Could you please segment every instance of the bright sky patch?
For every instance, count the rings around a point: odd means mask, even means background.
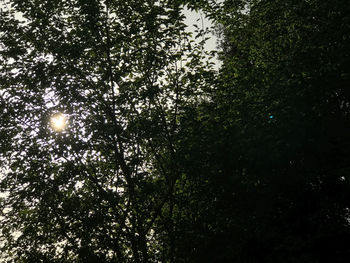
[[[50,123],[52,128],[56,131],[60,131],[64,130],[64,129],[66,125],[66,117],[61,113],[57,113],[51,117]]]

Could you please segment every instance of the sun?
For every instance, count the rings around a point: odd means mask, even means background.
[[[52,128],[56,131],[60,131],[64,130],[64,129],[66,125],[66,117],[61,113],[57,113],[51,117],[50,123]]]

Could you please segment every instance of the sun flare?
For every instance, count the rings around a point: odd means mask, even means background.
[[[51,118],[51,127],[56,131],[61,131],[65,128],[66,124],[66,117],[61,113],[60,113],[53,115]]]

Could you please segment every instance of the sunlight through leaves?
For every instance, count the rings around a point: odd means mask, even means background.
[[[60,113],[56,113],[58,114],[53,115],[50,120],[50,125],[52,128],[54,130],[59,132],[64,130],[67,124],[67,120],[64,114]]]

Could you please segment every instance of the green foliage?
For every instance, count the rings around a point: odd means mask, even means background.
[[[175,143],[179,132],[178,121],[188,106],[198,103],[204,93],[204,75],[212,70],[205,67],[200,44],[192,43],[183,23],[182,6],[171,1],[2,1],[3,7],[0,19],[0,47],[1,151],[2,173],[0,188],[7,196],[1,200],[1,244],[5,262],[156,262],[168,256],[163,239],[157,237],[156,223],[168,206],[174,191],[174,186],[180,172]],[[62,112],[68,117],[68,126],[61,132],[54,131],[50,126],[50,117],[56,112]],[[189,73],[198,67],[202,69],[194,77]]]
[[[349,129],[350,7],[346,1],[242,0],[210,1],[118,1],[77,0],[73,1],[24,1],[10,0],[2,9],[0,19],[0,192],[1,250],[4,262],[318,262],[347,262],[350,252],[347,245],[350,239],[349,218],[349,172],[350,144]],[[216,24],[222,65],[218,73],[213,71],[203,48],[203,41],[193,42],[185,29],[182,12],[184,5],[193,10],[201,10]],[[68,126],[61,133],[50,128],[50,117],[57,112],[64,112],[68,118]],[[197,39],[205,39],[206,30],[197,28]]]
[[[190,240],[182,247],[187,248],[187,262],[347,262],[350,251],[345,244],[350,239],[349,218],[349,195],[348,160],[350,156],[349,147],[349,107],[350,99],[347,89],[349,85],[349,5],[344,1],[223,1],[216,9],[208,10],[218,23],[218,32],[221,37],[221,58],[223,65],[210,103],[194,110],[184,121],[189,130],[189,138],[183,143],[185,168],[189,169],[182,185],[193,189],[180,194],[181,199],[187,195],[194,205],[192,209],[183,206],[184,213],[182,220],[184,240]],[[186,229],[197,230],[187,236]]]

